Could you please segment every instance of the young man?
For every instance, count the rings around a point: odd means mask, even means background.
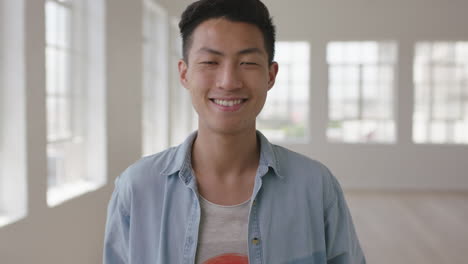
[[[360,264],[365,262],[342,191],[338,183],[325,166],[304,156],[272,144],[256,129],[255,121],[263,106],[269,89],[273,87],[279,64],[273,61],[275,33],[267,8],[258,0],[200,0],[187,7],[179,24],[183,40],[184,59],[179,62],[180,80],[191,94],[193,105],[199,116],[199,128],[182,145],[142,159],[127,169],[116,181],[116,186],[109,205],[105,239],[104,262],[108,264],[141,263],[175,264],[180,263],[253,263],[309,263]]]

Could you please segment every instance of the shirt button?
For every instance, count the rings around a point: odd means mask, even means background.
[[[257,238],[253,238],[252,241],[253,244],[255,245],[259,244],[260,240]]]
[[[253,204],[255,207],[256,204],[256,200],[253,200]]]

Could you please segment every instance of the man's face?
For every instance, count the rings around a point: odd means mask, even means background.
[[[249,130],[255,130],[255,120],[264,105],[268,90],[273,86],[278,69],[277,63],[269,64],[262,33],[256,26],[247,23],[235,22],[220,18],[221,19],[210,19],[200,24],[193,32],[191,46],[188,52],[188,64],[181,60],[179,64],[180,79],[184,87],[188,89],[191,94],[193,105],[199,116],[199,130],[207,129],[216,133],[233,134]]]

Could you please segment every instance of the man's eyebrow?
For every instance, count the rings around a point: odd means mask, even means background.
[[[204,52],[211,53],[217,55],[223,56],[225,54],[221,52],[210,48],[204,47],[201,48],[197,51],[200,52]]]
[[[242,55],[254,53],[263,54],[262,51],[258,48],[246,48],[248,49],[239,50],[241,51],[237,52],[238,55]],[[219,51],[207,47],[203,47],[199,49],[198,52],[203,52],[210,53],[216,55],[222,56],[226,55],[223,52]]]

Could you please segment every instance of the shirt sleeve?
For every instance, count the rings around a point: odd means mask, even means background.
[[[343,192],[336,178],[328,171],[329,180],[327,198],[328,203],[325,208],[325,216],[324,214],[325,227],[327,264],[365,264],[366,261],[358,240],[349,210],[345,200]]]
[[[115,188],[112,194],[108,207],[104,243],[104,257],[103,255],[104,264],[128,264],[129,244],[129,233],[130,217],[124,206],[125,202],[125,193],[121,190],[123,186],[121,182],[120,183],[118,177],[115,182]]]

